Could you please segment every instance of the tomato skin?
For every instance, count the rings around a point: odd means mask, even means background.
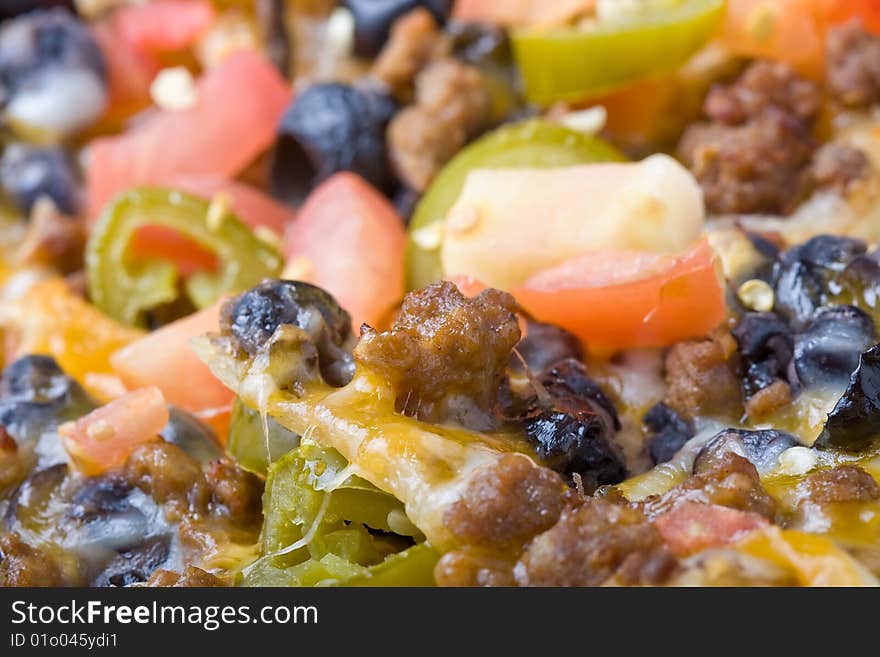
[[[198,272],[212,272],[218,270],[219,262],[216,255],[174,229],[162,226],[146,226],[137,230],[134,235],[131,246],[132,253],[138,258],[146,260],[155,259],[166,260],[172,262],[181,276],[186,277]]]
[[[404,295],[404,254],[406,239],[402,221],[386,198],[360,177],[352,173],[344,172],[334,175],[317,188],[307,199],[285,236],[284,256],[288,267],[285,271],[299,279],[320,286],[333,295],[343,308],[350,312],[356,331],[363,322],[377,328]]]
[[[190,339],[218,329],[220,303],[160,328],[113,354],[109,359],[113,369],[129,389],[147,386],[154,386],[161,390],[168,402],[196,414],[231,406],[233,393],[222,384],[196,355],[189,345]]]
[[[131,392],[95,410],[78,420],[64,424],[58,430],[64,446],[78,469],[88,476],[95,476],[112,469],[122,467],[134,449],[141,445],[158,439],[158,435],[169,421],[169,412],[161,391],[155,387],[148,387]]]
[[[212,4],[206,0],[160,0],[149,4],[124,6],[117,9],[108,17],[93,23],[91,28],[101,50],[108,68],[110,95],[105,123],[112,125],[151,105],[150,90],[151,82],[162,67],[159,56],[165,53],[184,50],[195,43],[214,21],[216,14]]]
[[[858,17],[869,31],[880,34],[880,4],[875,0],[727,0],[727,11],[721,34],[721,41],[732,53],[750,57],[765,57],[786,63],[805,75],[819,78],[824,70],[825,38],[829,28]]]
[[[123,39],[142,52],[159,53],[181,50],[193,44],[212,24],[216,17],[216,11],[211,3],[206,0],[154,0],[148,4],[123,6],[114,12],[112,19],[116,28]]]
[[[880,2],[876,0],[815,0],[821,12],[828,24],[833,25],[842,23],[854,17],[860,18],[867,30],[875,34],[880,34]]]
[[[444,279],[452,282],[463,295],[469,297],[474,297],[488,287],[478,279],[467,275],[452,275]]]
[[[597,259],[588,255],[576,258],[557,268],[537,274],[511,291],[523,308],[537,319],[566,328],[590,346],[620,349],[634,347],[667,346],[684,339],[704,336],[721,323],[725,315],[724,292],[716,270],[714,253],[706,240],[702,240],[682,255],[668,259],[656,254],[627,253],[603,254]],[[615,271],[628,268],[625,261],[640,257],[644,262],[647,255],[651,271],[641,278],[633,268],[630,279],[613,281],[615,274],[608,278],[609,263],[618,262]]]
[[[184,176],[163,182],[164,186],[183,191],[210,200],[218,193],[227,194],[231,202],[231,211],[248,226],[254,229],[261,227],[269,229],[279,236],[283,235],[286,228],[295,218],[295,211],[280,203],[263,192],[248,184],[215,176]]]
[[[118,33],[109,19],[95,23],[92,27],[92,32],[103,54],[108,70],[109,91],[108,110],[105,119],[110,122],[123,120],[128,116],[150,105],[150,84],[161,67],[158,61],[151,54],[138,50]]]
[[[722,506],[688,501],[682,501],[673,508],[659,516],[654,523],[664,541],[677,556],[684,557],[708,548],[717,547],[731,543],[740,539],[750,532],[770,526],[769,522],[763,517],[755,513],[742,511]]]
[[[232,178],[268,147],[274,139],[276,125],[290,97],[288,86],[271,64],[259,53],[244,51],[233,54],[198,80],[198,100],[192,108],[174,111],[158,111],[124,134],[96,139],[89,146],[87,181],[91,212],[95,215],[116,194],[135,186],[160,184],[182,177],[209,177]]]

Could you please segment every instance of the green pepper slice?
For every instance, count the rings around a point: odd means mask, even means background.
[[[91,298],[94,304],[111,317],[130,324],[142,324],[145,311],[175,300],[178,296],[178,273],[172,262],[156,259],[136,260],[129,251],[137,229],[145,226],[160,226],[174,229],[214,254],[219,262],[218,272],[197,272],[186,279],[184,286],[186,294],[197,308],[204,308],[215,302],[223,293],[242,291],[280,272],[282,258],[277,249],[256,237],[252,231],[231,213],[224,211],[218,216],[209,217],[210,203],[200,198],[173,190],[145,187],[131,190],[120,195],[104,210],[94,229],[86,248],[86,268]]]
[[[550,168],[604,161],[620,161],[625,158],[614,148],[602,140],[548,121],[535,119],[500,127],[467,146],[444,167],[421,199],[410,223],[406,256],[407,282],[410,289],[417,289],[443,278],[441,255],[443,221],[460,194],[468,174],[472,170],[482,168]]]
[[[382,561],[371,566],[364,566],[331,552],[319,557],[314,557],[296,565],[281,568],[269,562],[262,562],[242,578],[241,584],[245,586],[280,587],[300,587],[322,585],[345,587],[424,587],[435,586],[434,569],[440,556],[428,543],[419,543],[400,552],[389,555]]]
[[[338,483],[347,464],[341,454],[306,439],[270,465],[264,499],[264,523],[261,536],[261,557],[242,572],[240,582],[246,586],[311,586],[324,584],[376,586],[433,584],[433,569],[439,557],[426,543],[413,544],[413,540],[425,540],[418,531],[408,532],[402,503],[356,476],[351,476]],[[383,531],[376,536],[370,529]],[[308,534],[308,543],[302,540]]]
[[[421,538],[418,531],[406,520],[402,502],[357,476],[351,476],[339,485],[336,481],[347,464],[342,456],[333,450],[325,449],[307,440],[303,440],[300,445],[283,456],[270,466],[264,497],[264,521],[261,540],[263,554],[273,554],[303,538],[321,513],[320,528],[313,535],[321,539],[353,522],[377,530]],[[281,561],[287,563],[301,559],[306,553],[306,547],[285,556]],[[334,483],[330,494],[324,489]],[[327,494],[331,499],[324,504]]]
[[[363,567],[332,554],[328,553],[320,559],[313,558],[298,564],[284,568],[280,568],[269,562],[261,562],[241,578],[240,585],[247,587],[311,587],[327,584],[333,584],[367,574],[368,568]]]
[[[527,100],[540,105],[546,105],[559,101],[575,101],[609,92],[634,81],[676,68],[682,64],[707,42],[723,17],[725,0],[680,0],[655,7],[648,7],[633,16],[585,27],[559,28],[548,30],[524,29],[514,31],[511,37],[515,58],[523,79]]]
[[[337,586],[356,587],[370,587],[435,586],[434,569],[440,556],[428,543],[419,543],[403,551],[390,555],[382,562],[339,582]]]
[[[228,453],[244,468],[252,472],[265,476],[269,465],[299,445],[299,436],[280,425],[272,417],[267,417],[266,422],[269,436],[265,436],[262,420],[259,413],[251,409],[236,398],[232,410],[229,434],[226,448]]]

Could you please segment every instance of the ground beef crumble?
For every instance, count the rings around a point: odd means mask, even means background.
[[[16,250],[15,259],[23,265],[48,266],[55,268],[64,273],[71,273],[80,270],[83,265],[83,254],[88,234],[84,219],[63,215],[49,199],[40,199],[32,208],[29,226],[24,238]]]
[[[423,192],[442,167],[470,140],[487,127],[492,114],[492,99],[477,68],[452,56],[453,42],[441,33],[432,15],[425,8],[417,8],[395,20],[388,40],[372,68],[372,76],[388,89],[400,103],[407,105],[394,116],[387,129],[386,136],[390,160],[400,180],[412,191]]]
[[[515,586],[516,582],[513,575],[513,563],[493,553],[469,546],[448,552],[439,560],[434,572],[436,582],[439,586],[450,587],[468,587],[477,586],[482,587]]]
[[[164,442],[155,442],[140,446],[133,451],[126,464],[125,476],[131,483],[150,495],[160,504],[167,504],[181,514],[206,507],[210,497],[210,490],[199,465],[177,446]]]
[[[704,112],[709,119],[731,125],[737,125],[762,116],[769,108],[775,108],[808,124],[812,123],[818,115],[821,103],[820,91],[816,84],[797,75],[785,64],[760,60],[749,66],[734,84],[712,88],[705,101]]]
[[[858,466],[848,465],[842,465],[834,468],[818,470],[810,474],[798,484],[797,491],[803,503],[822,505],[831,503],[848,502],[861,502],[874,501],[880,499],[880,486],[870,474]]]
[[[388,40],[375,61],[371,72],[373,77],[382,82],[398,100],[405,102],[411,100],[414,79],[417,73],[434,57],[438,50],[443,47],[443,39],[436,21],[428,10],[419,7],[403,15],[394,22]]]
[[[457,539],[465,544],[504,549],[515,547],[531,537],[551,527],[557,521],[564,505],[565,485],[560,476],[551,470],[536,465],[526,457],[518,455],[509,455],[475,473],[461,499],[448,508],[444,516],[444,524]]]
[[[796,503],[787,521],[789,527],[809,532],[823,532],[835,525],[836,519],[850,518],[850,522],[863,523],[862,511],[872,508],[880,499],[880,484],[867,472],[856,465],[841,465],[833,468],[823,468],[811,473],[798,483],[794,499]],[[880,553],[876,544],[868,544],[858,540],[849,543],[846,533],[838,538],[839,542],[864,565],[876,574],[880,574]]]
[[[678,562],[665,547],[658,532],[648,521],[644,513],[638,508],[615,499],[591,498],[581,505],[567,508],[557,524],[536,538],[526,549],[514,570],[517,583],[523,586],[594,586],[607,583],[630,584],[654,584],[666,581],[676,568]]]
[[[168,511],[179,518],[189,513],[203,514],[209,512],[228,518],[239,524],[246,525],[257,521],[260,516],[262,484],[256,476],[244,470],[228,458],[218,459],[207,464],[203,470],[200,464],[176,446],[165,442],[155,442],[140,446],[131,455],[126,464],[125,475],[129,482],[151,495],[158,503],[167,505]]]
[[[828,143],[819,148],[814,155],[809,172],[812,184],[817,187],[830,188],[842,193],[848,192],[856,182],[865,179],[871,168],[870,161],[862,150],[839,143]]]
[[[157,569],[146,583],[147,586],[154,587],[220,587],[225,586],[224,582],[214,575],[194,566],[188,566],[180,573],[163,569]]]
[[[521,457],[510,456],[476,476],[461,500],[450,508],[444,520],[460,547],[444,555],[434,571],[438,584],[449,586],[511,586],[573,586],[666,584],[682,572],[680,562],[653,523],[669,511],[688,504],[717,505],[757,515],[752,517],[762,524],[777,517],[776,503],[764,489],[754,464],[730,451],[709,452],[697,461],[693,475],[665,494],[632,504],[612,489],[589,499],[572,490],[560,493],[561,483],[548,469],[536,467]]]
[[[868,33],[857,18],[829,30],[827,41],[827,65],[826,78],[828,87],[834,99],[844,106],[852,108],[864,108],[880,100],[880,37]]]
[[[743,511],[756,513],[772,521],[776,515],[777,507],[776,503],[763,487],[757,470],[753,464],[745,458],[729,451],[722,451],[717,454],[708,453],[696,463],[694,473],[681,484],[659,498],[646,502],[646,509],[652,516],[661,513],[683,500],[708,504],[715,504]]]
[[[788,214],[814,189],[827,187],[846,194],[853,182],[864,178],[871,167],[863,152],[848,146],[832,144],[818,150],[811,133],[822,108],[822,90],[816,83],[801,77],[783,63],[760,60],[753,62],[733,84],[715,86],[706,97],[703,110],[709,121],[690,126],[680,141],[678,154],[694,174],[704,191],[707,209],[713,214],[763,213]],[[865,32],[857,21],[831,30],[828,37],[828,66],[827,85],[832,96],[846,107],[865,106],[880,100],[880,39]]]
[[[718,330],[708,339],[682,342],[673,346],[666,355],[665,364],[667,390],[665,403],[683,417],[690,419],[697,415],[710,415],[725,418],[738,419],[742,411],[742,395],[740,383],[736,373],[736,342],[727,330]]]
[[[22,541],[18,533],[13,532],[0,536],[0,587],[49,587],[65,585],[65,580],[56,560],[40,548],[32,546]]]
[[[516,315],[517,305],[509,294],[489,288],[473,298],[463,296],[451,282],[439,282],[407,295],[390,330],[382,333],[367,328],[354,351],[355,359],[391,382],[398,392],[397,405],[399,411],[422,420],[436,422],[450,421],[478,430],[484,430],[494,425],[494,409],[499,387],[512,349],[521,337]]]
[[[261,498],[263,491],[263,487],[259,479],[251,473],[243,469],[230,459],[225,458],[210,462],[206,468],[205,475],[206,481],[212,492],[212,501],[216,508],[236,522],[245,525],[259,520],[261,513]]]
[[[708,210],[716,214],[771,212],[789,212],[800,198],[801,182],[804,168],[809,164],[814,147],[810,133],[800,121],[772,107],[760,117],[737,126],[728,126],[715,123],[694,125],[685,133],[680,146],[680,154],[701,185]]]
[[[479,133],[487,124],[491,110],[491,99],[476,68],[452,58],[442,58],[428,65],[416,78],[415,103],[399,112],[390,122],[387,133],[390,158],[400,178],[412,189],[423,192],[440,170],[461,148],[470,139]]]
[[[746,402],[746,413],[751,421],[759,421],[792,402],[793,396],[792,390],[789,383],[778,378],[772,383],[754,393]]]

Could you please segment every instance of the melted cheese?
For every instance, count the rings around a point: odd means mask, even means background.
[[[222,347],[222,339],[203,339],[194,340],[194,347],[219,379],[237,393],[246,404],[269,415],[292,432],[307,434],[319,444],[336,449],[349,461],[352,472],[401,500],[405,505],[407,515],[436,548],[449,548],[454,542],[443,524],[443,514],[449,506],[461,498],[474,472],[482,467],[497,462],[505,453],[526,451],[525,441],[519,437],[506,434],[488,434],[424,423],[394,412],[394,390],[372,374],[359,369],[353,381],[343,388],[334,388],[321,384],[310,384],[301,395],[277,389],[265,373],[253,370],[253,365],[236,360]]]

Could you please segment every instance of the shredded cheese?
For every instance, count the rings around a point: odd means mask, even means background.
[[[309,384],[299,393],[277,389],[268,377],[253,376],[254,365],[235,360],[219,338],[198,338],[192,343],[196,351],[218,377],[252,408],[263,409],[283,426],[301,435],[307,433],[318,444],[338,450],[350,463],[350,472],[343,471],[329,486],[338,485],[353,472],[402,501],[408,518],[439,550],[456,544],[443,523],[444,512],[462,496],[475,471],[500,459],[525,444],[505,435],[483,434],[462,429],[427,424],[394,412],[395,396],[387,383],[364,371],[359,371],[351,383],[342,388],[332,388],[323,384]]]

